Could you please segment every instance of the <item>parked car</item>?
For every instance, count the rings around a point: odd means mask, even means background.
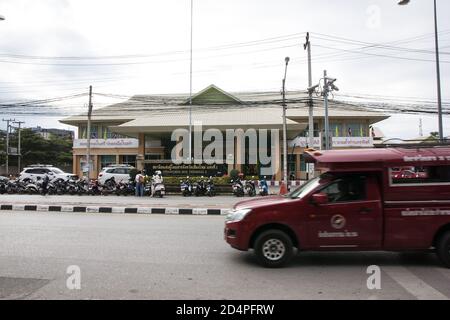
[[[114,177],[116,183],[122,183],[120,182],[128,183],[131,177],[130,174],[131,170],[136,169],[132,166],[126,165],[122,165],[118,164],[120,165],[111,165],[102,169],[98,176],[98,182],[100,185],[104,185],[107,181]]]
[[[411,148],[397,148],[354,150],[309,151],[305,153],[306,162],[314,162],[316,170],[320,170],[324,173],[284,196],[277,196],[237,203],[226,219],[224,234],[226,242],[234,248],[245,251],[253,248],[260,263],[266,267],[282,267],[291,259],[294,247],[301,251],[379,251],[434,250],[444,265],[450,268],[450,176],[450,146],[430,147],[417,147]],[[391,168],[408,165],[420,167],[424,175],[413,180],[392,178]]]
[[[32,166],[25,167],[22,171],[19,176],[19,181],[24,181],[28,180],[35,181],[37,178],[42,179],[46,175],[48,175],[52,181],[66,181],[77,177],[75,174],[67,173],[58,168],[51,165],[30,165]]]

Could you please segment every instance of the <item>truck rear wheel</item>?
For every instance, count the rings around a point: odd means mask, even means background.
[[[264,267],[271,268],[279,268],[284,266],[288,263],[292,256],[293,248],[292,241],[288,235],[282,231],[278,230],[269,230],[264,232],[259,235],[255,242],[255,253],[259,261]]]
[[[448,268],[450,268],[450,231],[448,231],[442,235],[439,240],[436,248],[437,250],[437,254],[442,263]]]

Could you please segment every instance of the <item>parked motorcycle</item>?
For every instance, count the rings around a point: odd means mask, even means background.
[[[8,179],[1,179],[0,182],[0,194],[2,194],[7,193]]]
[[[231,181],[232,185],[232,190],[234,195],[238,197],[243,197],[244,195],[244,187],[240,179],[236,179],[238,180],[233,180]]]
[[[260,179],[258,183],[259,189],[259,195],[262,196],[267,196],[269,194],[269,190],[268,185],[266,179],[266,177],[263,177],[263,179]]]
[[[106,181],[103,186],[102,191],[102,195],[106,195],[115,193],[117,185],[117,184],[114,177],[112,177]]]
[[[126,196],[131,195],[135,193],[135,187],[133,183],[121,181],[116,186],[114,193],[119,196],[121,195]]]
[[[212,177],[210,177],[206,183],[206,192],[205,194],[210,197],[215,196],[216,194],[215,185]]]
[[[87,194],[92,195],[101,195],[102,193],[102,187],[98,182],[98,180],[91,180],[89,184],[89,185],[88,189]]]
[[[23,182],[17,179],[15,180],[9,180],[7,183],[6,189],[8,194],[23,194],[25,193],[25,189],[26,183]]]
[[[23,181],[25,184],[24,190],[26,194],[32,195],[35,194],[40,194],[42,191],[42,182],[43,182],[41,177],[37,177],[33,180],[29,179],[24,179]]]
[[[195,196],[202,196],[206,195],[206,184],[203,177],[201,177],[199,181],[195,183],[194,182],[193,188],[193,192]]]
[[[191,182],[188,176],[185,180],[180,180],[180,186],[181,192],[184,197],[189,196],[191,196],[193,193],[193,187]]]
[[[248,196],[253,197],[256,195],[256,189],[255,182],[252,180],[247,180],[245,183],[245,192]]]
[[[152,196],[162,198],[165,194],[165,187],[164,185],[162,176],[161,171],[156,171],[155,175],[153,175],[152,180]]]

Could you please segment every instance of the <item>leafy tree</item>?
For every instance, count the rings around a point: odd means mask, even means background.
[[[57,166],[67,166],[72,164],[72,141],[71,137],[63,138],[51,135],[48,140],[44,139],[41,135],[35,133],[30,129],[26,128],[21,131],[21,143],[22,163],[22,167],[33,164],[41,163],[42,164],[47,164]],[[18,139],[18,135],[14,133],[10,137],[10,147],[17,147]],[[17,166],[17,156],[10,156],[10,166]],[[5,148],[4,143],[1,147]]]

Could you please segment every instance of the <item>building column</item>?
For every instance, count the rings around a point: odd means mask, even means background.
[[[245,150],[243,155],[240,151],[241,145],[242,140],[238,137],[235,141],[236,141],[235,146],[235,169],[238,170],[240,171],[238,172],[242,172],[242,164],[244,159],[241,157],[245,157]]]
[[[140,171],[144,170],[145,150],[145,134],[143,133],[139,133],[138,139],[139,141],[138,149],[138,153],[136,157],[136,162],[137,170],[141,170]]]
[[[296,156],[296,173],[295,171],[296,178],[297,180],[301,178],[301,167],[300,154],[295,154]]]
[[[77,155],[73,155],[72,173],[78,175],[80,175],[79,168],[79,159]]]
[[[98,176],[98,166],[100,162],[99,159],[100,156],[96,155],[91,155],[93,164],[93,167],[91,171],[90,172],[90,179],[96,179]]]

